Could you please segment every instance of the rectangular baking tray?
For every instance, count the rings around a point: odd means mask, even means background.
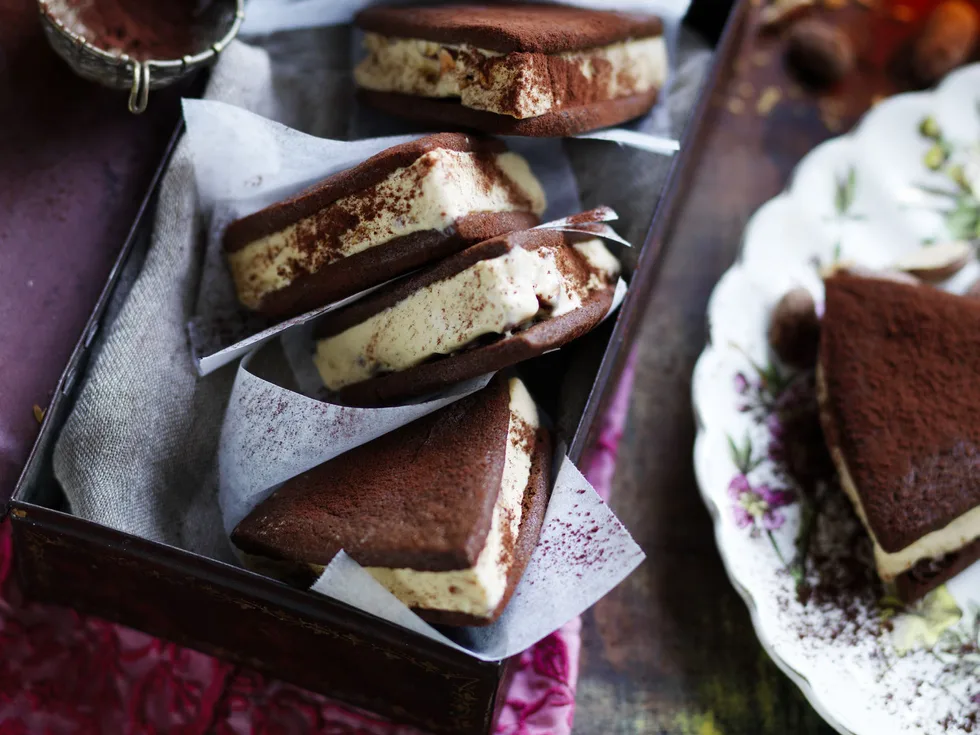
[[[248,571],[179,549],[132,536],[70,515],[50,469],[53,444],[73,404],[93,343],[111,302],[120,300],[120,275],[141,257],[140,239],[149,230],[150,191],[86,329],[66,367],[28,463],[15,490],[10,506],[16,563],[21,584],[30,599],[69,606],[254,669],[392,719],[443,734],[489,733],[511,670],[510,662],[485,663],[336,601],[292,588]],[[653,289],[671,225],[689,177],[685,174],[717,81],[717,64],[704,86],[661,195],[647,237],[635,253],[629,294],[617,316],[569,347],[539,359],[535,372],[550,378],[540,383],[561,386],[542,398],[546,410],[550,409],[576,463],[595,437],[628,356],[633,337]],[[723,60],[737,19],[731,17],[717,54]],[[161,164],[155,186],[180,135],[178,129]],[[565,379],[553,380],[559,370]]]

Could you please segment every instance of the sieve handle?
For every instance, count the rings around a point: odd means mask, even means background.
[[[131,113],[136,114],[142,114],[147,108],[150,83],[150,76],[149,63],[143,63],[136,60],[133,67],[133,78],[128,103],[128,108]]]

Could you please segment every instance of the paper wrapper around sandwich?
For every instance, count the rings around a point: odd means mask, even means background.
[[[382,586],[369,573],[342,552],[329,565],[311,589],[485,660],[499,660],[521,652],[591,606],[622,580],[645,558],[622,524],[560,449],[553,465],[553,489],[538,543],[521,581],[503,614],[494,624],[480,628],[460,628],[452,632],[452,639],[423,621]],[[251,352],[239,365],[219,443],[219,498],[226,530],[229,534],[242,519],[284,481],[486,386],[490,375],[458,385],[435,400],[393,408],[365,409],[340,406],[316,400],[280,384],[304,383],[303,375],[293,377],[275,343]]]
[[[288,198],[331,175],[350,168],[388,148],[422,137],[417,135],[349,141],[330,140],[307,135],[237,107],[214,101],[184,100],[184,116],[198,193],[200,213],[207,227],[205,260],[195,313],[188,326],[192,351],[199,374],[205,375],[237,359],[286,330],[360,298],[365,292],[277,324],[246,311],[238,302],[222,248],[222,235],[230,222]],[[507,138],[508,147],[526,158],[548,197],[545,221],[573,214],[581,209],[577,185],[560,140]]]

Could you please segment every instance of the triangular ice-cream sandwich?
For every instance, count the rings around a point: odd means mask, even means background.
[[[537,542],[549,495],[552,446],[548,432],[540,426],[536,407],[521,380],[498,375],[481,391],[291,479],[255,509],[233,530],[232,541],[250,558],[284,568],[305,568],[315,574],[342,549],[396,596],[430,622],[452,625],[484,625],[494,621],[507,605]]]
[[[900,595],[909,600],[917,598],[980,558],[980,347],[980,302],[924,286],[911,286],[887,280],[839,274],[826,280],[826,309],[822,320],[817,379],[823,430],[844,489],[873,540],[876,568],[883,581],[895,581]]]

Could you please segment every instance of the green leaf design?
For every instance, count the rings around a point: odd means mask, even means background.
[[[845,190],[846,190],[846,200],[845,213],[852,205],[855,197],[856,187],[856,171],[852,166],[848,172]]]
[[[801,493],[800,520],[800,525],[795,541],[795,554],[789,568],[798,591],[805,582],[805,567],[809,552],[810,544],[819,514],[821,499],[819,495],[812,502],[807,500],[805,494]]]
[[[753,462],[752,457],[752,447],[751,440],[747,433],[744,440],[744,445],[740,448],[731,436],[727,436],[731,455],[734,463],[740,474],[746,475],[753,469],[758,466],[761,460]]]
[[[788,376],[784,375],[775,363],[770,362],[764,367],[756,367],[764,388],[774,401],[786,387],[789,381]]]
[[[835,209],[838,215],[842,217],[847,215],[853,203],[856,189],[856,172],[854,167],[850,167],[844,179],[838,179],[836,186],[835,199]]]
[[[779,546],[772,531],[767,530],[766,534],[775,553],[782,566],[785,568],[789,568],[789,567]]]
[[[947,215],[946,222],[950,236],[955,239],[970,239],[977,237],[978,229],[980,225],[980,203],[970,197],[962,196],[957,199],[955,208]]]
[[[961,195],[956,191],[923,184],[917,184],[913,186],[923,192],[937,196],[945,197],[956,201]]]
[[[726,437],[729,445],[730,454],[734,465],[740,470],[741,464],[741,455],[738,447],[730,435]]]

